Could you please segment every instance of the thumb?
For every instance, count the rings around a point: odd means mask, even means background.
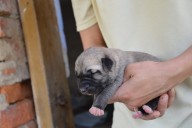
[[[118,102],[119,101],[117,97],[116,93],[108,100],[108,104],[113,104],[111,103]]]
[[[129,94],[129,89],[127,89],[127,85],[134,84],[134,80],[130,79],[128,80],[126,80],[126,81],[122,83],[123,84],[119,86],[119,87],[113,96],[108,100],[108,104],[110,104],[116,102],[123,102],[123,98],[124,99],[128,96],[125,94]]]

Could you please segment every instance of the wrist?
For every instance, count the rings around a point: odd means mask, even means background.
[[[190,48],[185,51],[185,52],[178,56],[170,60],[163,62],[165,64],[167,72],[168,72],[172,81],[174,81],[173,83],[177,85],[178,84],[182,82],[187,78],[192,75],[192,48]]]
[[[182,77],[186,77],[186,78],[192,75],[192,47],[189,48],[184,52],[180,55],[176,57],[171,60],[172,61],[175,63],[176,67],[175,71],[176,70],[178,70],[179,75],[180,74],[184,76]]]

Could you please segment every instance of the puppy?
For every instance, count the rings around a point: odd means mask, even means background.
[[[160,61],[160,59],[146,53],[136,52],[127,51],[123,51],[118,49],[114,49],[98,47],[94,47],[86,50],[80,54],[76,61],[75,66],[75,70],[79,89],[82,94],[89,95],[94,95],[94,100],[92,106],[89,111],[92,114],[96,116],[100,116],[104,114],[104,110],[107,104],[109,99],[114,95],[120,85],[122,84],[123,80],[124,71],[127,65],[133,63],[143,61]],[[157,108],[159,97],[158,97],[145,104],[148,106],[153,110]],[[148,114],[140,107],[139,110],[144,115]]]

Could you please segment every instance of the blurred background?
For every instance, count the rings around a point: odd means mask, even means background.
[[[90,115],[88,111],[92,104],[93,98],[94,97],[81,95],[77,87],[77,84],[74,72],[74,67],[75,61],[77,57],[83,50],[79,34],[76,30],[75,20],[74,17],[71,2],[70,0],[60,0],[60,3],[63,25],[60,25],[60,28],[64,30],[64,41],[62,41],[64,49],[64,52],[66,52],[68,56],[68,62],[67,69],[69,69],[69,71],[67,71],[68,77],[68,81],[70,89],[71,94],[71,98],[74,116],[75,124],[76,128],[109,128],[111,127],[113,111],[113,105],[108,105],[106,109],[105,115],[101,117],[95,117],[91,115]]]

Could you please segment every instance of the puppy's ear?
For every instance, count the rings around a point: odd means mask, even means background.
[[[101,58],[102,66],[105,72],[106,71],[110,71],[113,65],[113,61],[108,57],[104,57],[106,58]]]

